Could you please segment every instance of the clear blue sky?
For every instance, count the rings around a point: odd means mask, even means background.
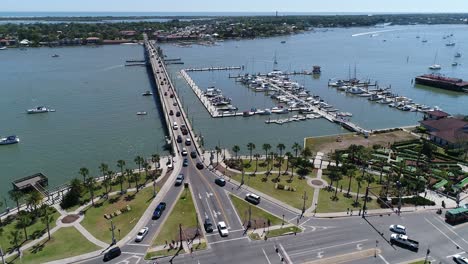
[[[468,0],[237,0],[233,1],[225,0],[0,0],[1,11],[103,11],[136,12],[140,11],[155,12],[214,12],[218,11],[231,12],[268,12],[276,10],[286,12],[468,12]]]

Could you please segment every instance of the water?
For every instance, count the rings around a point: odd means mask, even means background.
[[[123,158],[131,168],[136,167],[133,160],[136,155],[150,156],[154,153],[162,153],[165,132],[153,98],[140,96],[144,91],[152,89],[145,67],[124,67],[125,60],[143,58],[143,46],[121,45],[120,46],[57,48],[30,48],[26,50],[8,49],[0,52],[0,125],[0,136],[15,134],[21,138],[20,144],[0,147],[0,196],[4,196],[11,187],[10,182],[15,179],[40,172],[48,176],[52,187],[77,176],[80,167],[88,167],[93,175],[98,174],[98,167],[101,162],[109,164],[111,169],[116,171],[116,161]],[[25,110],[40,105],[44,105],[57,110],[53,113],[31,115],[25,114]],[[148,116],[136,116],[137,111],[148,111]],[[60,58],[52,58],[51,54],[59,54]]]
[[[186,65],[172,65],[170,70],[177,86],[182,95],[185,107],[189,109],[189,117],[194,120],[195,129],[204,136],[206,147],[211,148],[217,145],[230,148],[237,143],[245,153],[247,142],[254,142],[258,150],[263,142],[275,145],[280,141],[290,147],[294,141],[302,143],[304,137],[341,133],[347,131],[323,119],[290,123],[281,126],[264,124],[266,118],[262,116],[212,119],[177,72],[182,68],[217,66],[246,66],[244,71],[232,71],[231,74],[261,72],[272,71],[275,52],[279,63],[277,68],[281,70],[311,70],[312,65],[322,65],[322,74],[318,80],[310,76],[296,76],[292,78],[340,110],[353,113],[352,121],[367,129],[375,129],[414,125],[421,119],[422,114],[413,112],[403,112],[384,105],[369,102],[366,98],[347,95],[327,86],[328,80],[334,78],[348,78],[350,69],[353,77],[355,63],[357,78],[377,80],[381,86],[391,85],[394,92],[413,99],[417,103],[440,107],[451,114],[468,114],[468,95],[438,89],[413,87],[411,80],[416,76],[428,72],[428,66],[434,63],[435,54],[438,54],[437,62],[443,66],[441,73],[468,80],[468,63],[466,57],[468,53],[468,26],[446,26],[419,26],[379,28],[359,28],[322,30],[316,33],[307,33],[293,36],[262,39],[221,42],[219,46],[209,47],[195,45],[190,48],[183,48],[168,44],[163,45],[164,53],[170,58],[181,57]],[[232,103],[242,111],[248,110],[253,107],[262,108],[275,106],[272,100],[260,93],[255,93],[228,77],[229,72],[197,72],[189,74],[199,86],[205,88],[212,86],[222,89],[224,94],[232,98]],[[455,47],[446,47],[443,35],[454,34]],[[460,66],[456,67],[451,66],[456,50],[465,56],[459,59]],[[372,38],[370,34],[359,33],[387,30]],[[271,115],[270,118],[286,118],[286,115]],[[428,39],[428,43],[421,43],[422,38]],[[281,44],[281,40],[287,40],[286,44]],[[421,38],[415,39],[418,34]]]

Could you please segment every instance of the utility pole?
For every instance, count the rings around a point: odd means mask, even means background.
[[[303,200],[303,206],[301,216],[302,218],[306,210],[306,202],[308,199],[308,197],[306,191],[304,191],[304,195],[302,196]],[[284,220],[283,221],[284,223]]]
[[[244,185],[244,176],[245,172],[244,174],[244,168],[242,168],[242,174],[241,185]]]
[[[425,258],[424,263],[425,264],[427,263],[427,260],[430,253],[430,249],[428,247]]]
[[[249,215],[247,227],[248,230],[251,226],[251,205],[249,205],[248,215]]]
[[[369,191],[369,186],[366,187],[366,192],[363,206],[362,211],[362,218],[365,218],[365,214],[367,203]]]
[[[402,186],[400,181],[397,181],[396,183],[398,190],[399,201],[398,202],[398,215],[400,215],[402,203],[401,202],[401,186]]]
[[[114,230],[115,232],[115,227],[112,220],[109,222],[111,222],[111,226],[110,230],[112,233],[112,241],[111,245],[115,245],[116,243],[115,234]]]
[[[5,262],[3,249],[0,247],[0,251],[2,262],[2,264],[7,264]]]
[[[377,252],[378,244],[378,240],[376,240],[376,243],[374,255],[375,259],[377,256]]]

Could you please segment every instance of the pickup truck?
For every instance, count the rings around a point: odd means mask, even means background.
[[[393,244],[396,244],[402,247],[404,247],[414,251],[418,251],[419,246],[419,242],[416,241],[408,238],[408,236],[400,234],[391,234],[390,242]]]

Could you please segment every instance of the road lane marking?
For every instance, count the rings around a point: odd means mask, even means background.
[[[237,240],[246,239],[248,238],[246,237],[238,237],[240,238],[236,238],[224,240],[213,242],[210,243],[210,245],[221,243],[229,242]]]
[[[381,260],[384,261],[385,264],[391,264],[380,254],[378,254],[379,258],[383,259]]]
[[[324,251],[319,251],[317,254],[317,258],[323,258],[323,255]]]
[[[362,250],[362,244],[360,243],[356,245],[357,250]]]
[[[143,253],[129,252],[122,252],[122,254],[137,255],[144,256],[147,254]]]
[[[442,234],[452,242],[452,243],[458,247],[464,249],[461,247],[453,240],[446,234],[440,229],[430,221],[426,218],[424,219],[429,223],[435,228]]]
[[[210,211],[211,217],[213,220],[214,222],[214,214],[213,216],[212,211],[209,203],[207,198],[205,198],[208,208],[209,213]]]
[[[267,260],[268,264],[272,264],[271,263],[264,249],[262,248],[263,253],[264,255]]]
[[[455,254],[447,256],[446,257],[446,258],[450,258],[456,255],[462,255],[466,252],[460,252]]]
[[[290,258],[286,251],[281,243],[280,242],[279,246],[283,254],[283,256],[286,260],[286,263],[292,264],[293,263]]]
[[[438,221],[444,225],[442,226],[445,226],[448,230],[454,234],[467,244],[468,244],[468,241],[467,241],[457,233],[453,230],[449,228],[446,224],[439,219],[435,218]]]
[[[373,257],[376,252],[375,249],[367,249],[367,250],[349,253],[335,256],[326,258],[318,259],[312,261],[304,262],[304,264],[327,264],[332,263],[336,264],[347,263],[361,259],[372,257]],[[380,253],[380,250],[377,250],[378,253]],[[387,261],[386,264],[390,264]]]
[[[202,197],[200,193],[198,193],[199,199],[202,200]]]
[[[349,245],[364,242],[369,240],[367,239],[363,239],[365,240],[354,241],[341,244],[339,244],[331,246],[315,249],[303,251],[295,253],[292,253],[291,256],[307,254],[315,251],[319,251],[327,249],[339,247]]]
[[[301,227],[313,218],[310,218],[308,219],[299,225],[299,227]]]
[[[141,244],[131,243],[127,243],[127,245],[134,246],[139,246],[148,247],[152,245],[146,244]]]

